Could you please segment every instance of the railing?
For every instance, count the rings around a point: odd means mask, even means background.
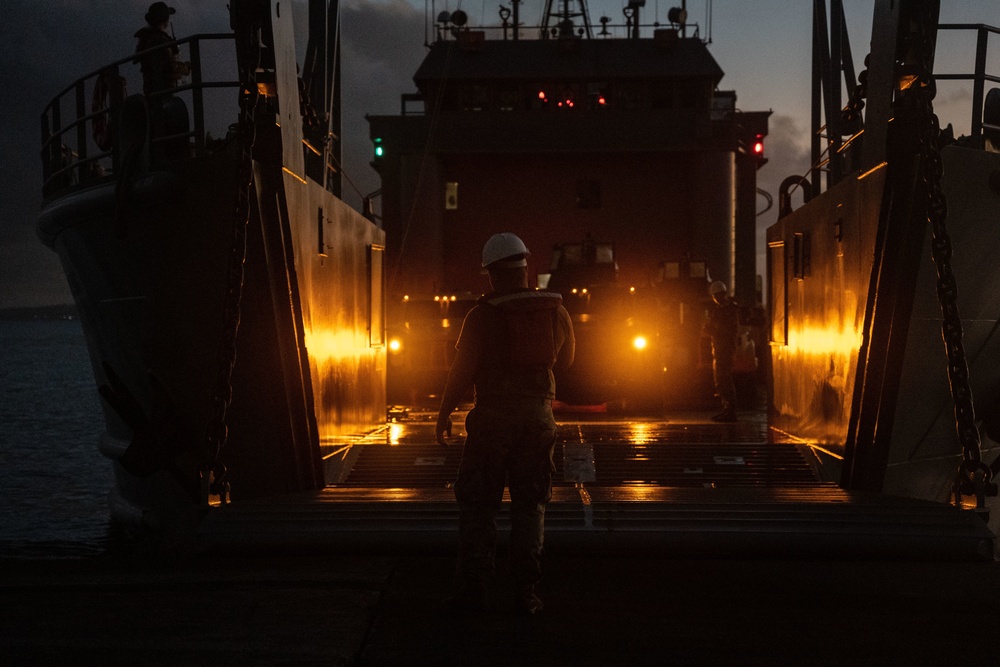
[[[82,77],[55,96],[41,114],[43,190],[46,197],[64,189],[102,180],[112,175],[118,162],[118,146],[102,148],[88,130],[88,125],[106,123],[113,138],[122,100],[111,94],[106,97],[94,94],[102,76],[110,76],[121,82],[125,90],[143,90],[140,58],[167,49],[179,48],[178,60],[191,63],[187,81],[170,89],[150,92],[147,101],[163,100],[175,96],[190,102],[190,129],[169,135],[155,135],[150,138],[150,144],[184,141],[190,156],[204,155],[211,129],[216,129],[218,139],[224,137],[229,125],[236,119],[237,99],[235,92],[218,98],[208,92],[213,89],[238,89],[232,34],[198,34],[122,58]],[[87,104],[88,90],[91,94],[90,110]],[[67,113],[71,120],[64,124],[63,118]]]
[[[940,24],[938,30],[975,30],[977,34],[977,42],[975,61],[975,71],[971,74],[941,74],[935,73],[935,80],[960,80],[973,81],[971,137],[977,147],[982,148],[984,144],[983,139],[983,129],[1000,131],[1000,125],[983,121],[985,81],[1000,83],[1000,76],[986,73],[988,39],[990,34],[1000,35],[1000,29],[983,24]]]
[[[437,23],[433,25],[434,35],[437,40],[449,41],[461,39],[462,33],[477,32],[483,33],[485,40],[520,40],[559,39],[560,27],[554,22],[546,28],[544,37],[542,25],[531,26],[522,23],[515,38],[513,23],[503,25],[465,26],[459,27],[449,23]],[[685,37],[701,39],[700,28],[696,23],[688,24],[683,29],[679,25],[655,21],[651,23],[641,23],[637,26],[630,22],[620,24],[603,21],[598,24],[591,23],[591,39],[631,39],[637,36],[644,38],[652,38],[657,30],[676,30],[679,37],[682,31]],[[582,21],[573,25],[573,36],[588,38]]]

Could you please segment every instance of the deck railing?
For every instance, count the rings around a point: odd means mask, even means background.
[[[644,22],[626,18],[625,23],[612,23],[610,18],[603,16],[596,21],[591,21],[589,37],[584,24],[577,14],[577,18],[567,36],[598,39],[618,39],[651,38],[659,31],[675,31],[678,37],[696,38],[708,42],[712,41],[710,36],[702,36],[699,23],[693,23],[683,26],[657,20]],[[558,21],[550,21],[549,26],[529,25],[522,22],[515,36],[514,27],[512,21],[503,22],[499,25],[457,26],[450,22],[437,21],[432,26],[434,39],[442,41],[464,40],[476,33],[482,33],[482,40],[518,40],[527,41],[543,39],[559,40],[562,30]]]
[[[1000,76],[986,73],[989,35],[1000,35],[1000,29],[983,24],[939,24],[939,31],[975,31],[977,35],[974,73],[935,73],[935,80],[950,80],[973,81],[972,105],[971,138],[980,149],[984,146],[983,135],[983,129],[993,130],[1000,132],[1000,124],[988,122],[983,120],[985,82],[988,81],[1000,84]]]
[[[185,130],[168,135],[151,132],[150,145],[182,142],[186,144],[185,155],[202,156],[214,130],[218,139],[225,137],[228,127],[237,118],[237,76],[232,33],[194,35],[124,57],[78,79],[54,97],[41,114],[41,155],[43,166],[43,192],[46,198],[65,189],[89,184],[111,177],[119,159],[116,136],[118,114],[123,99],[129,91],[143,91],[140,58],[175,46],[179,52],[177,60],[190,63],[190,71],[175,88],[151,92],[146,98],[149,103],[175,96],[183,100],[188,114]],[[110,77],[123,85],[123,95],[99,95],[95,89],[103,77]],[[94,138],[94,125],[104,123],[107,127],[113,142],[109,148],[102,148]]]

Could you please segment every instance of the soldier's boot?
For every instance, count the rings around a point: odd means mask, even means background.
[[[516,594],[516,605],[518,612],[529,615],[533,615],[542,610],[544,605],[542,601],[535,592],[535,588],[533,584],[523,584],[518,586]]]
[[[727,397],[722,399],[722,411],[712,417],[712,420],[716,422],[736,422],[737,419],[734,402]]]

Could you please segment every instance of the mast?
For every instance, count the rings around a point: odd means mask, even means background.
[[[553,8],[554,0],[546,0],[540,37],[546,39],[555,36],[561,39],[566,38],[576,38],[574,18],[582,18],[583,32],[588,39],[593,37],[586,0],[560,0],[562,6],[558,11]],[[550,23],[554,16],[558,30],[556,35],[551,34]],[[574,3],[578,4],[578,7],[573,7]]]

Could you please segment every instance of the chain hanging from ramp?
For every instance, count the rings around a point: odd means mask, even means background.
[[[923,34],[924,44],[915,45],[913,51],[923,55],[922,61],[902,65],[901,80],[912,77],[908,90],[914,95],[922,115],[919,132],[922,162],[922,175],[927,197],[926,212],[932,231],[932,253],[937,275],[937,290],[942,312],[942,337],[947,351],[949,380],[953,399],[958,437],[963,450],[963,461],[959,467],[953,487],[955,505],[960,505],[963,496],[975,496],[977,509],[985,513],[985,497],[998,495],[998,485],[992,481],[993,471],[982,460],[980,435],[976,425],[973,398],[969,380],[969,370],[963,342],[963,329],[958,307],[958,290],[951,262],[953,247],[946,227],[947,203],[942,187],[942,161],[939,148],[940,138],[939,119],[932,108],[937,86],[927,59],[933,55],[933,35]],[[935,25],[926,20],[922,25]]]
[[[236,340],[239,327],[246,252],[246,234],[250,216],[253,181],[253,148],[255,141],[255,122],[254,113],[258,98],[256,74],[261,58],[260,30],[262,14],[268,3],[235,0],[231,5],[231,26],[234,30],[240,76],[239,106],[240,110],[237,135],[239,160],[234,222],[233,242],[230,250],[226,291],[223,307],[223,325],[217,357],[218,368],[209,421],[206,428],[206,455],[202,469],[202,502],[207,504],[209,494],[217,494],[225,503],[230,485],[225,481],[226,469],[219,458],[228,436],[226,413],[232,399],[232,374],[236,358]]]

